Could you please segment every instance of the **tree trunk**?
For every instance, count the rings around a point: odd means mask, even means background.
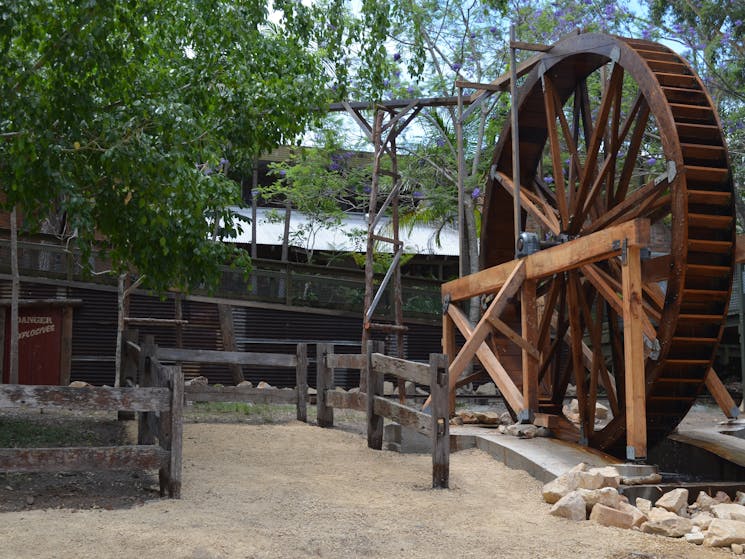
[[[120,274],[118,278],[117,303],[118,318],[117,321],[117,330],[115,354],[115,372],[114,387],[120,387],[121,383],[122,357],[123,334],[125,325],[125,317],[128,311],[127,296],[127,274]]]
[[[17,209],[15,205],[10,213],[11,251],[11,272],[12,276],[11,293],[10,338],[9,369],[9,382],[16,385],[19,381],[19,359],[18,350],[19,338],[18,321],[20,289],[20,284],[18,260],[18,238]]]

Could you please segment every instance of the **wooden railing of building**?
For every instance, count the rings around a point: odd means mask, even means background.
[[[264,353],[166,348],[156,346],[153,337],[148,336],[143,343],[143,354],[153,356],[160,362],[218,364],[241,366],[246,365],[295,368],[296,372],[296,388],[259,388],[235,386],[214,386],[198,384],[184,386],[184,396],[186,400],[201,402],[234,402],[295,404],[297,408],[297,417],[299,421],[307,422],[308,379],[308,367],[307,344],[298,342],[295,355],[272,353]]]
[[[163,365],[156,358],[143,359],[142,386],[118,388],[89,386],[80,388],[61,386],[22,385],[12,384],[0,385],[0,408],[71,409],[78,411],[120,411],[141,412],[137,445],[128,445],[97,447],[32,448],[0,448],[0,472],[60,472],[139,469],[144,470],[159,469],[161,496],[181,497],[183,378],[180,367]]]
[[[418,363],[384,355],[382,342],[369,341],[365,355],[334,355],[332,344],[319,344],[317,351],[318,360],[317,377],[317,415],[319,427],[334,427],[334,408],[347,408],[367,412],[367,438],[369,448],[381,450],[383,441],[383,419],[387,418],[432,438],[433,482],[434,488],[447,488],[449,481],[449,457],[450,449],[449,432],[448,361],[446,356],[439,354],[431,354],[429,364]],[[409,406],[383,397],[383,387],[385,374],[421,385],[429,386],[431,398],[431,415]],[[348,393],[335,391],[334,382],[334,368],[347,368],[358,369],[366,375],[368,392]]]

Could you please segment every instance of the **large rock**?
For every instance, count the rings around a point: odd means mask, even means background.
[[[714,518],[711,522],[708,529],[705,534],[703,545],[713,547],[722,547],[729,546],[734,543],[742,544],[745,543],[745,523],[733,520],[721,519]]]
[[[461,418],[464,424],[478,424],[478,417],[476,413],[470,410],[462,410],[456,413]]]
[[[257,389],[270,389],[274,388],[273,386],[265,381],[261,380],[256,386]]]
[[[570,492],[576,490],[579,485],[579,473],[585,470],[586,466],[583,462],[573,468],[562,474],[550,482],[546,483],[543,487],[542,494],[545,501],[550,504],[554,504]]]
[[[648,515],[649,520],[641,525],[641,530],[646,533],[665,535],[669,537],[682,537],[687,533],[691,532],[693,526],[690,519],[683,518],[672,512],[658,507],[654,507],[650,511]]]
[[[706,530],[709,526],[714,517],[709,511],[701,511],[696,513],[691,517],[691,521],[694,526],[699,528],[702,530]]]
[[[704,538],[704,532],[689,532],[684,535],[685,541],[692,544],[699,545],[703,544]]]
[[[602,404],[598,403],[596,403],[596,408],[595,415],[596,419],[598,419],[603,420],[608,418],[609,410],[607,407]]]
[[[253,385],[250,381],[244,380],[235,385],[239,388],[251,388],[254,386]]]
[[[635,500],[635,505],[643,514],[648,514],[652,508],[652,504],[650,500],[640,497]]]
[[[514,423],[512,417],[509,412],[503,412],[500,416],[500,423],[504,425],[510,425]]]
[[[572,491],[564,496],[555,503],[550,510],[550,514],[576,521],[581,521],[586,519],[586,509],[584,500],[578,492]]]
[[[589,519],[603,526],[610,526],[627,529],[632,528],[634,519],[631,513],[606,506],[602,504],[596,504],[592,509]]]
[[[609,487],[591,490],[580,488],[576,490],[582,497],[586,504],[587,511],[590,512],[593,507],[598,504],[601,504],[608,507],[619,509],[622,502],[621,496],[615,488]]]
[[[718,501],[703,491],[700,491],[695,502],[695,503],[700,511],[709,511],[715,505],[719,504],[719,501]]]
[[[745,505],[745,492],[737,491],[735,497],[734,502],[737,504]]]
[[[480,424],[489,425],[498,425],[501,423],[499,414],[495,412],[475,412],[477,419]]]
[[[732,503],[720,503],[711,507],[711,512],[715,518],[733,520],[745,522],[745,506]]]
[[[535,437],[538,429],[535,425],[529,424],[513,424],[506,427],[506,433],[516,437],[530,439]]]
[[[664,494],[656,501],[655,506],[679,515],[684,514],[687,507],[689,491],[684,488],[678,488]]]
[[[723,491],[719,491],[715,494],[714,499],[721,503],[731,503],[732,501],[728,494]]]
[[[482,384],[475,390],[475,394],[483,396],[497,396],[497,389],[494,383],[490,382]]]
[[[632,519],[632,527],[636,528],[640,528],[642,524],[648,520],[648,516],[636,507],[626,502],[621,501],[619,504],[618,509],[631,515]]]
[[[745,548],[742,544],[734,543],[732,544],[731,545],[731,550],[733,554],[737,555],[741,555],[745,552]]]
[[[608,487],[619,488],[621,477],[617,469],[611,466],[592,468],[587,471],[580,474],[580,487],[588,489],[594,489],[604,487]]]
[[[73,381],[67,386],[75,388],[81,388],[91,386],[93,386],[87,382],[83,381]]]

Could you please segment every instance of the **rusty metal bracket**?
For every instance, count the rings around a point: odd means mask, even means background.
[[[441,437],[442,436],[444,436],[445,432],[445,418],[437,418],[437,435]]]
[[[442,314],[443,316],[447,314],[448,313],[448,309],[451,302],[451,296],[448,292],[448,294],[446,294],[442,301]]]

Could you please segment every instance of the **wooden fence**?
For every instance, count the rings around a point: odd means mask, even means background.
[[[295,389],[285,388],[253,388],[237,386],[214,386],[198,384],[184,386],[184,395],[186,400],[201,402],[234,402],[295,404],[297,408],[297,417],[299,421],[307,422],[308,384],[307,386],[308,370],[307,343],[297,343],[296,355],[265,353],[164,348],[155,345],[152,337],[147,337],[144,342],[142,348],[144,354],[153,356],[159,362],[241,365],[251,365],[296,368],[296,385]]]
[[[432,438],[433,488],[447,488],[449,481],[449,404],[447,380],[448,361],[446,356],[439,354],[431,354],[429,364],[408,361],[383,355],[382,343],[370,341],[365,355],[335,355],[331,344],[319,344],[317,351],[318,360],[317,373],[317,415],[319,427],[333,427],[334,419],[333,408],[355,409],[367,412],[367,431],[368,447],[379,450],[383,448],[383,419],[387,418]],[[385,374],[430,387],[431,403],[431,415],[382,396]],[[345,393],[334,390],[334,368],[345,368],[358,369],[366,375],[368,393]]]
[[[45,472],[144,469],[159,469],[161,496],[167,494],[174,499],[181,497],[183,376],[179,367],[163,365],[152,359],[144,362],[146,385],[139,387],[112,388],[108,387],[74,387],[0,384],[0,408],[67,409],[98,411],[118,411],[141,412],[146,418],[146,422],[141,422],[137,445],[97,447],[25,448],[0,448],[0,472]]]

